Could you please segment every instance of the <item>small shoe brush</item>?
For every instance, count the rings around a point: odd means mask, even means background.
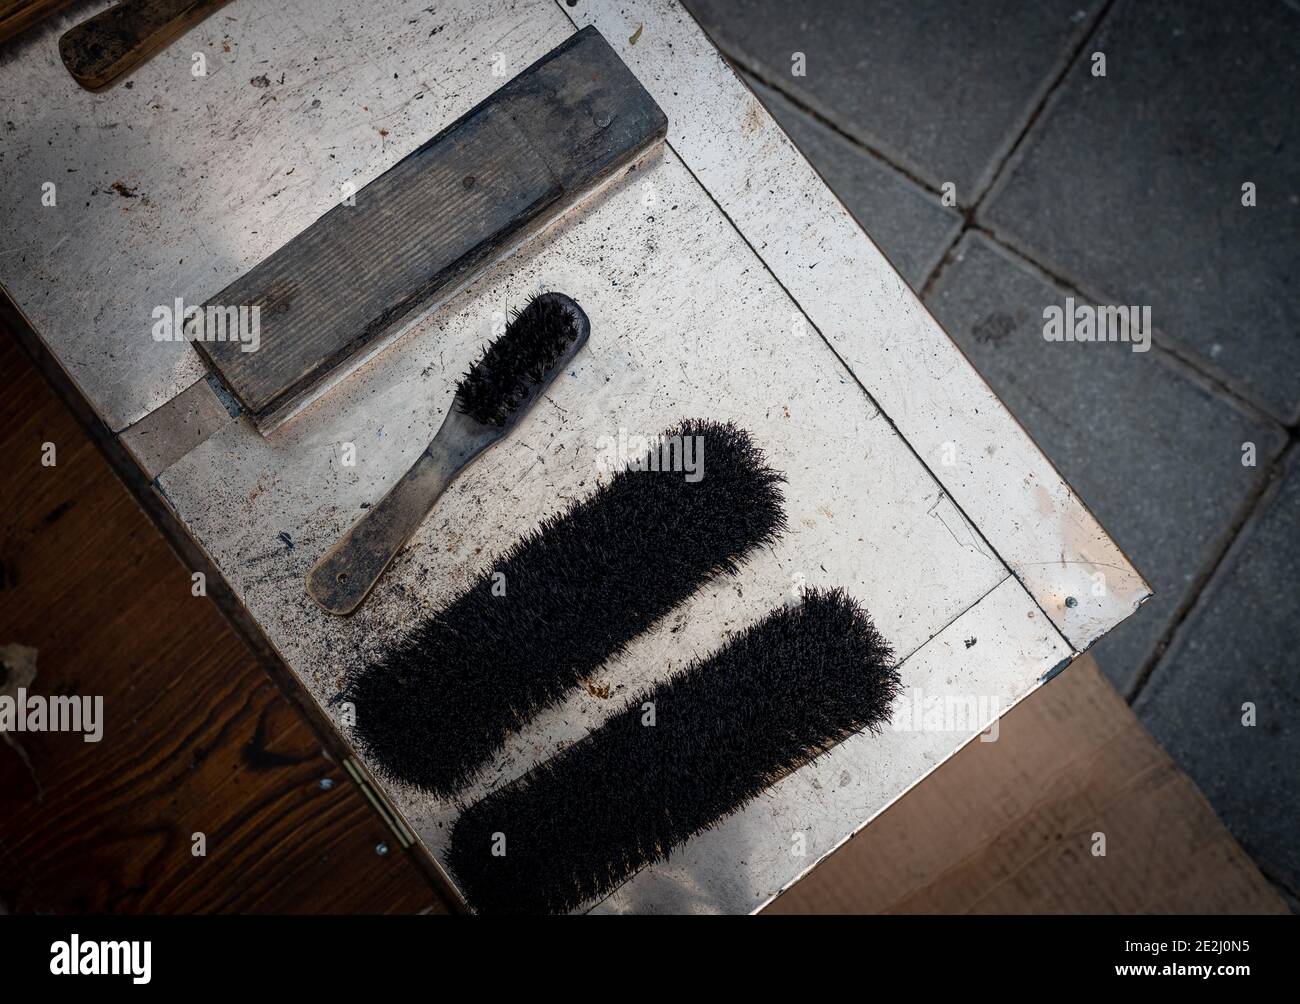
[[[537,295],[513,318],[502,335],[490,344],[458,384],[453,404],[436,436],[402,478],[320,559],[307,576],[307,592],[324,610],[337,615],[349,615],[360,605],[389,564],[414,533],[451,482],[484,451],[510,433],[554,379],[568,365],[588,339],[590,324],[583,310],[570,297],[555,292]]]

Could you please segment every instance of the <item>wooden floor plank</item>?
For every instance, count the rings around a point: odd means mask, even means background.
[[[8,392],[0,397],[0,452],[8,468],[0,484],[0,645],[21,644],[38,650],[34,694],[103,695],[105,727],[101,743],[86,743],[78,734],[25,732],[0,743],[0,913],[442,912],[437,894],[355,787],[206,598],[192,596],[190,577],[74,420],[6,334],[0,334],[0,373]],[[41,466],[44,443],[54,443],[56,466]],[[196,833],[206,836],[206,856],[191,853]]]

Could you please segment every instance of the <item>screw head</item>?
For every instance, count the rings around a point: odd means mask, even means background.
[[[381,842],[375,846],[375,853],[380,856],[383,856],[387,854],[389,849],[386,843]]]
[[[603,129],[609,126],[611,122],[611,118],[608,113],[599,113],[596,118],[595,121],[598,127]]]
[[[334,782],[332,778],[325,777],[319,781],[319,786],[321,790],[331,790],[334,786]]]
[[[1068,596],[1065,600],[1065,604],[1067,608],[1073,608],[1077,606],[1078,602],[1076,598],[1072,596]]]

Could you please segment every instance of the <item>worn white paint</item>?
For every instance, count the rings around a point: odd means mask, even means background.
[[[988,596],[903,662],[899,669],[907,689],[895,707],[900,718],[876,735],[859,734],[786,778],[713,829],[696,837],[664,862],[636,874],[595,909],[602,913],[744,912],[761,908],[957,751],[1036,686],[1038,679],[1071,653],[1017,581],[1008,576]],[[998,741],[1000,729],[991,727],[977,741]]]
[[[658,431],[685,414],[732,418],[749,429],[788,478],[790,533],[734,580],[715,583],[598,674],[611,699],[581,691],[516,737],[468,798],[511,778],[585,733],[614,707],[784,601],[797,573],[810,585],[844,585],[866,605],[917,676],[938,689],[1003,688],[1014,701],[1070,650],[1043,614],[1061,615],[1050,589],[1075,589],[1069,561],[1110,559],[1109,542],[967,364],[681,12],[644,3],[600,8],[600,18],[633,18],[598,24],[669,113],[671,149],[417,323],[387,351],[268,440],[242,419],[224,426],[161,474],[160,489],[312,696],[327,712],[344,676],[424,612],[442,604],[537,520],[595,489],[600,436]],[[118,430],[180,393],[200,373],[188,346],[154,344],[141,317],[178,295],[198,303],[307,226],[336,199],[341,181],[367,182],[500,85],[490,68],[498,51],[514,74],[572,32],[567,6],[539,0],[511,5],[371,3],[360,20],[343,0],[261,6],[238,0],[135,75],[135,87],[87,96],[66,80],[54,49],[58,22],[0,66],[0,93],[12,95],[0,203],[15,222],[13,242],[0,249],[0,280],[105,420]],[[305,597],[302,576],[368,503],[378,498],[436,431],[456,377],[489,334],[494,315],[541,288],[561,288],[581,301],[594,323],[590,346],[524,424],[453,486],[356,618],[330,619]],[[602,908],[673,909],[689,893],[702,909],[750,910],[799,874],[766,853],[761,805],[682,848],[668,868],[647,869]],[[817,835],[807,866],[951,753],[970,733],[917,741],[858,738],[833,757],[852,757],[863,779],[848,797],[801,796],[826,767],[821,761],[783,781],[772,804],[790,796]],[[386,790],[422,842],[438,856],[457,808],[397,784]],[[86,170],[53,215],[41,216],[30,187],[68,162]],[[990,459],[948,474],[928,454],[940,433]],[[1120,601],[1088,612],[1088,640],[1128,612]],[[952,649],[954,624],[979,628],[978,654]],[[188,51],[210,51],[207,80],[189,79]],[[116,179],[137,190],[140,200],[88,193]],[[810,317],[871,393],[870,399],[806,319]],[[345,443],[356,444],[357,466],[342,466]],[[949,496],[977,518],[976,532]]]
[[[163,474],[160,487],[268,635],[326,709],[346,673],[423,611],[440,606],[538,519],[595,490],[600,436],[657,432],[685,414],[730,418],[748,428],[786,477],[790,531],[778,545],[759,554],[738,581],[719,581],[633,645],[598,681],[611,689],[608,701],[582,690],[515,738],[467,798],[508,779],[582,735],[620,703],[785,600],[800,574],[808,585],[843,585],[863,601],[900,653],[912,652],[1008,577],[1005,566],[987,549],[818,337],[791,329],[792,305],[677,159],[672,153],[610,191],[604,201],[485,276],[466,294],[415,327],[398,345],[276,437],[262,438],[246,420],[231,424]],[[344,621],[323,613],[304,594],[301,580],[312,563],[409,463],[437,429],[457,377],[489,334],[493,314],[545,285],[575,295],[592,320],[592,342],[518,431],[458,480],[358,614]],[[395,784],[388,790],[420,839],[440,853],[456,807]],[[356,443],[358,467],[341,466],[341,444]],[[646,181],[659,193],[654,207],[642,204]]]
[[[581,0],[572,7],[561,4],[579,26],[595,23],[669,115],[669,142],[919,455],[1076,649],[1083,650],[1135,609],[1151,592],[1140,575],[838,200],[675,0],[629,0],[615,4]],[[954,463],[943,464],[948,443]]]
[[[361,188],[550,49],[573,29],[560,12],[544,2],[435,4],[377,0],[360,7],[352,0],[233,0],[131,75],[130,84],[92,95],[75,84],[59,59],[56,39],[70,25],[96,11],[94,5],[55,17],[7,48],[0,66],[0,183],[0,282],[111,430],[120,431],[185,389],[205,372],[189,344],[153,342],[151,310],[178,297],[201,304],[343,200],[345,182]],[[48,180],[57,184],[58,207],[41,206],[41,185]],[[191,76],[192,53],[205,54],[207,77]],[[496,52],[507,76],[492,75]],[[115,181],[136,197],[117,194]]]

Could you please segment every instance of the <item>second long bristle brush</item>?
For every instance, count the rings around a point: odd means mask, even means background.
[[[453,403],[438,433],[403,477],[316,563],[307,576],[307,592],[324,610],[337,615],[350,614],[360,605],[386,568],[419,527],[445,489],[478,456],[509,433],[587,341],[590,330],[589,320],[575,301],[561,293],[550,292],[534,297],[509,323],[504,333],[490,344],[458,384]]]

